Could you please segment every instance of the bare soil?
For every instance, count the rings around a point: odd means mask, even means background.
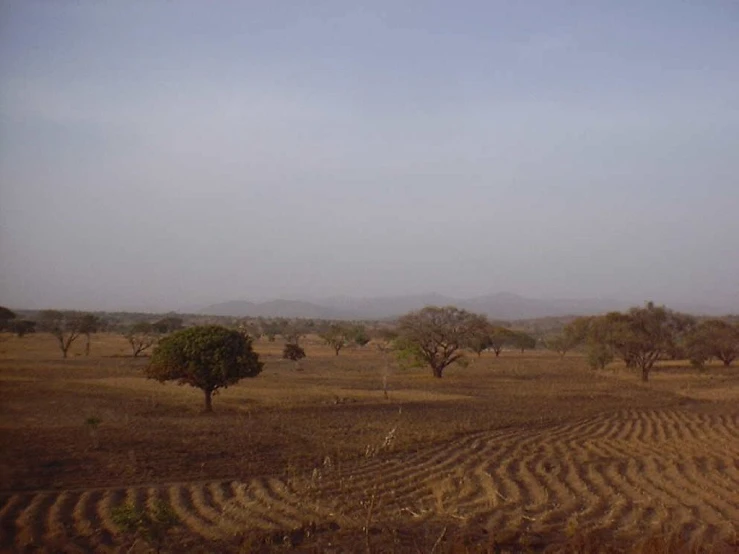
[[[398,370],[371,346],[334,353],[315,339],[305,341],[308,358],[298,367],[279,358],[281,343],[258,342],[256,346],[266,364],[263,374],[226,390],[214,398],[215,414],[201,414],[202,396],[199,390],[146,380],[141,373],[147,359],[128,357],[124,339],[109,334],[94,337],[91,357],[82,355],[82,344],[64,361],[50,336],[38,335],[20,339],[5,336],[0,344],[0,550],[27,552],[147,551],[153,544],[122,532],[112,519],[117,508],[128,503],[146,510],[162,500],[181,521],[167,534],[163,551],[239,552],[260,551],[355,552],[550,551],[671,551],[671,547],[736,551],[739,513],[739,369],[714,367],[701,374],[680,363],[662,364],[647,385],[625,369],[590,372],[578,354],[562,358],[543,352],[471,356],[469,367],[451,367],[439,381],[427,369]],[[383,375],[388,383],[387,399],[383,391]]]

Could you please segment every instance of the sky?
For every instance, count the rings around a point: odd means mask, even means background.
[[[739,3],[732,0],[516,1],[206,1],[0,0],[0,304],[15,308],[175,310],[229,300],[401,295],[434,292],[463,298],[504,291],[539,298],[617,298],[631,301],[690,302],[739,310]]]

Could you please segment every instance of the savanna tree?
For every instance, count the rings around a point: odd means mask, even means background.
[[[125,333],[125,337],[131,346],[133,357],[137,357],[145,351],[155,345],[158,339],[158,335],[153,325],[147,322],[138,322],[131,326]]]
[[[81,318],[79,314],[72,312],[64,312],[56,310],[45,310],[40,312],[38,319],[38,323],[41,330],[48,332],[56,338],[62,352],[63,358],[67,358],[68,352],[71,346],[82,333],[82,329]]]
[[[262,370],[263,366],[258,356],[253,350],[251,340],[240,332],[217,325],[208,325],[187,328],[173,333],[161,339],[152,354],[150,362],[145,371],[147,377],[163,382],[173,380],[182,385],[188,385],[201,389],[204,394],[204,408],[206,412],[212,412],[212,396],[220,390],[236,383],[244,378],[256,377]]]
[[[161,319],[152,324],[153,329],[156,333],[163,334],[167,334],[179,330],[183,328],[183,319],[179,317],[173,316],[168,316]]]
[[[10,330],[11,325],[13,320],[15,320],[17,316],[13,311],[3,306],[0,306],[0,331]]]
[[[418,311],[412,312],[401,317],[398,323],[399,341],[403,348],[407,352],[418,362],[429,366],[434,377],[441,378],[446,367],[464,357],[461,351],[467,345],[476,327],[479,323],[479,315],[451,306],[441,307],[429,306]]]
[[[718,319],[710,319],[700,323],[688,334],[687,343],[687,350],[692,363],[700,367],[709,359],[715,358],[721,361],[727,368],[733,361],[739,357],[739,324],[734,324]]]
[[[338,356],[340,351],[349,344],[350,339],[349,335],[350,331],[346,326],[338,324],[331,324],[319,334],[319,337],[334,350],[336,356]]]
[[[490,343],[489,348],[493,350],[497,358],[500,354],[505,346],[511,345],[515,344],[516,333],[509,329],[499,326],[493,326],[490,333]]]
[[[36,322],[29,320],[15,319],[10,322],[8,330],[16,334],[17,337],[22,338],[27,334],[36,333]]]
[[[536,349],[537,339],[524,332],[520,331],[512,331],[512,335],[510,341],[511,346],[518,348],[523,355],[526,349]]]
[[[605,316],[608,326],[606,343],[624,360],[627,366],[640,369],[642,381],[648,381],[650,372],[656,362],[673,349],[676,341],[689,330],[693,319],[649,302],[643,307],[633,307],[626,313],[611,312]]]
[[[98,332],[101,324],[99,318],[92,314],[82,314],[79,320],[80,331],[86,338],[85,351],[85,355],[89,357],[91,342],[91,334]]]
[[[372,340],[364,325],[354,325],[349,331],[349,337],[351,341],[359,347],[364,347]]]

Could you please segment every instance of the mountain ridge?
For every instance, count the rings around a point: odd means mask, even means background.
[[[636,303],[610,298],[570,299],[544,299],[530,298],[507,292],[502,292],[468,298],[457,298],[431,292],[409,295],[366,297],[340,296],[329,297],[312,301],[275,299],[262,302],[240,300],[217,303],[198,310],[200,314],[237,317],[278,317],[345,320],[358,319],[388,319],[431,305],[453,305],[500,320],[512,320],[562,316],[595,315],[610,311],[627,309]],[[667,305],[675,310],[704,315],[724,315],[731,311],[710,306],[686,304]]]

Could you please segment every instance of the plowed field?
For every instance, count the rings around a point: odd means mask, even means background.
[[[382,357],[372,351],[349,351],[336,358],[316,343],[301,371],[276,359],[273,345],[262,345],[268,367],[262,375],[216,396],[214,417],[198,414],[200,398],[195,391],[148,382],[138,375],[140,362],[76,358],[64,363],[20,358],[18,345],[7,344],[1,372],[3,400],[3,488],[0,498],[0,548],[10,551],[125,551],[132,544],[112,520],[116,508],[127,504],[151,510],[162,500],[180,520],[165,548],[237,551],[256,535],[261,549],[329,549],[331,534],[356,531],[341,550],[413,551],[445,548],[447,528],[473,528],[485,534],[485,541],[544,550],[578,536],[596,537],[594,545],[632,545],[648,536],[668,535],[674,544],[735,548],[739,521],[739,370],[713,368],[703,375],[678,366],[659,368],[647,386],[627,371],[597,373],[585,369],[580,358],[506,353],[499,359],[484,357],[438,381],[422,370],[391,373],[389,399],[381,392]],[[423,528],[440,530],[427,543],[411,538]],[[103,420],[94,432],[83,422],[92,412]]]

